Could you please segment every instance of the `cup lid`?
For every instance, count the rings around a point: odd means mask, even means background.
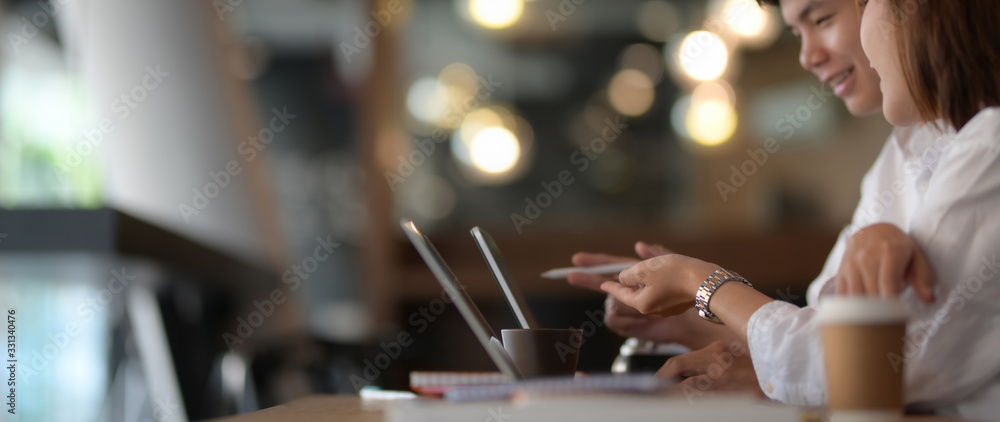
[[[908,309],[902,300],[863,296],[843,296],[839,295],[826,298],[819,303],[818,318],[821,324],[883,324],[905,322],[908,316]]]

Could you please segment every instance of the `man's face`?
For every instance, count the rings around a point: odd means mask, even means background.
[[[856,116],[868,115],[881,110],[882,100],[878,75],[873,71],[863,50],[860,38],[860,21],[854,0],[779,0],[784,21],[801,41],[800,62],[803,68],[815,74],[821,82],[830,86],[837,97],[842,99],[851,113]]]

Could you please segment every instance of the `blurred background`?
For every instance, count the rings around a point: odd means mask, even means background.
[[[853,118],[825,86],[798,66],[798,41],[784,30],[777,10],[761,10],[754,0],[178,0],[5,0],[0,14],[0,215],[0,304],[16,315],[17,401],[22,420],[124,421],[201,419],[250,411],[314,393],[355,393],[361,384],[406,390],[410,370],[494,370],[490,362],[398,226],[399,217],[411,218],[430,237],[497,331],[517,325],[467,231],[478,225],[493,235],[543,327],[560,328],[599,325],[603,296],[538,276],[545,269],[567,266],[573,252],[592,251],[631,256],[635,240],[652,241],[740,272],[770,296],[799,303],[857,202],[861,178],[890,132],[882,117]],[[607,372],[622,340],[601,326],[585,339],[579,368]]]

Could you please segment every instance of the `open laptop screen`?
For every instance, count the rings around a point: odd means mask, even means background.
[[[496,243],[488,233],[478,227],[473,227],[470,232],[501,289],[508,304],[523,329],[540,328],[523,295],[511,276]]]
[[[454,274],[426,236],[421,233],[412,221],[404,218],[400,220],[400,224],[408,238],[452,300],[482,346],[501,372],[513,379],[522,379],[512,361],[486,320],[472,300],[461,286]]]

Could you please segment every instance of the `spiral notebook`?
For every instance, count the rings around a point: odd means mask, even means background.
[[[601,374],[592,376],[574,377],[558,377],[535,379],[512,382],[501,384],[459,387],[450,389],[444,392],[444,398],[449,401],[456,402],[465,402],[499,400],[509,399],[514,393],[534,397],[558,396],[603,393],[655,393],[676,385],[676,381],[663,379],[651,374]]]
[[[410,375],[410,389],[422,395],[441,396],[447,391],[461,387],[506,384],[510,382],[510,378],[502,373],[498,372],[452,372],[430,371],[412,371]]]

